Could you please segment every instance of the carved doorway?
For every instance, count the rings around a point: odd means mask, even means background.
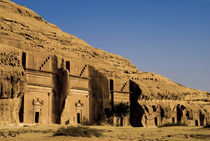
[[[39,100],[39,98],[36,98],[36,100],[33,100],[32,103],[34,110],[34,122],[36,123],[40,123],[41,120],[40,119],[42,115],[42,108],[44,104],[43,100]]]
[[[120,117],[120,126],[123,126],[124,118],[122,117]]]
[[[19,112],[19,122],[22,123],[23,123],[24,111],[24,95],[21,99],[21,106]]]
[[[181,123],[183,114],[182,111],[182,110],[178,104],[177,106],[177,122],[180,123]]]
[[[82,104],[80,100],[76,103],[75,104],[77,113],[76,118],[77,116],[77,122],[79,125],[82,121],[82,112],[83,102]]]
[[[81,114],[79,113],[77,113],[77,123],[80,124],[81,122]]]
[[[35,112],[35,123],[39,123],[39,112]]]
[[[195,126],[198,126],[198,120],[195,120]]]
[[[176,118],[172,117],[172,123],[175,123],[175,119]]]
[[[204,126],[204,120],[205,116],[200,112],[200,118],[199,116],[200,120],[200,126]]]
[[[157,117],[154,117],[154,121],[156,126],[158,126],[158,122]]]

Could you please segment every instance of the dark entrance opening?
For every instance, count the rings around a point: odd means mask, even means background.
[[[183,115],[182,110],[178,104],[177,109],[177,122],[180,123]]]
[[[12,87],[11,92],[11,98],[15,97],[14,96],[14,91]],[[12,76],[11,78],[13,78]],[[12,79],[11,81],[13,81]]]
[[[35,112],[35,123],[39,123],[39,112]]]
[[[160,106],[160,110],[161,118],[161,123],[163,119],[165,114],[163,107]]]
[[[120,117],[120,126],[123,126],[123,117]]]
[[[77,113],[77,123],[80,124],[81,122],[80,113]]]
[[[153,105],[152,104],[153,112],[156,112],[156,107],[157,106]]]
[[[172,123],[175,123],[175,119],[176,118],[172,117]]]
[[[200,126],[204,126],[204,116],[200,111]]]
[[[22,123],[23,121],[23,117],[24,113],[23,115],[24,109],[24,95],[21,100],[21,106],[19,112],[19,122]]]
[[[158,124],[157,117],[154,117],[154,121],[156,126],[158,126]]]
[[[189,116],[189,111],[187,111],[186,114],[187,119],[189,120],[190,119]]]
[[[70,73],[70,61],[66,61],[66,68]]]
[[[0,84],[0,99],[2,97],[3,93],[3,87],[1,83]]]
[[[198,126],[198,120],[195,120],[195,126]]]
[[[25,70],[26,67],[26,53],[24,52],[22,52],[22,65]]]
[[[113,88],[114,82],[111,78],[110,80],[110,90],[113,91]]]

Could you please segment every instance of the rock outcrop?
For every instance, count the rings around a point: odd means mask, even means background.
[[[15,100],[17,98],[21,99],[21,93],[24,93],[24,85],[25,81],[24,70],[18,58],[18,52],[14,49],[21,49],[29,52],[40,53],[57,54],[82,61],[94,67],[107,78],[112,79],[131,80],[139,86],[141,90],[141,95],[138,96],[139,103],[145,103],[145,104],[153,103],[163,105],[159,106],[160,116],[165,116],[166,114],[161,114],[161,107],[166,111],[168,104],[175,102],[175,105],[183,103],[188,103],[185,109],[189,109],[190,105],[189,101],[197,103],[197,107],[204,107],[200,109],[207,111],[204,113],[209,113],[210,108],[208,106],[210,103],[209,93],[202,91],[185,87],[158,74],[149,72],[143,72],[138,69],[128,60],[118,55],[112,54],[102,50],[92,47],[82,40],[74,36],[64,32],[55,25],[47,22],[40,16],[31,10],[23,6],[18,5],[8,0],[0,0],[0,54],[0,87],[1,97]],[[189,117],[193,111],[188,110]],[[168,114],[172,108],[168,108]],[[141,106],[140,109],[144,109],[146,108]],[[165,107],[162,103],[167,103]],[[139,114],[146,114],[146,112]],[[151,111],[150,109],[145,111]],[[152,104],[149,105],[152,107]]]
[[[19,59],[19,52],[14,48],[9,47],[4,45],[0,45],[0,53],[1,51],[0,58],[0,99],[2,99],[0,102],[0,110],[2,114],[0,116],[1,120],[0,123],[1,125],[1,122],[12,123],[20,123],[17,120],[19,116],[19,111],[21,107],[21,101],[25,90],[26,82],[25,74]]]

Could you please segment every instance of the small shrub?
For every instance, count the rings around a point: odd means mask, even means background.
[[[126,116],[129,112],[130,108],[129,110],[129,105],[126,103],[121,102],[114,105],[114,111],[113,111],[115,116],[120,117]]]
[[[97,137],[102,136],[102,131],[97,129],[94,129],[86,127],[74,127],[70,126],[72,127],[62,127],[57,130],[54,134],[54,136],[67,136],[80,137],[78,136],[83,137],[88,137],[95,136]]]
[[[189,126],[185,123],[166,123],[157,127],[164,127],[177,126]]]
[[[94,126],[95,125],[94,122],[84,121],[86,122],[82,122],[81,125],[84,126]]]
[[[17,131],[6,131],[4,132],[0,132],[0,137],[16,137],[18,133],[19,135],[19,132]]]

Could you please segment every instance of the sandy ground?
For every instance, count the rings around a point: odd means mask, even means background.
[[[122,140],[124,141],[128,141],[133,140],[131,141],[152,140],[157,140],[166,141],[177,140],[175,141],[188,140],[192,141],[195,140],[210,140],[210,129],[208,128],[196,127],[185,126],[187,127],[169,127],[155,128],[157,127],[151,128],[141,128],[123,127],[101,126],[95,126],[90,128],[95,128],[103,130],[103,136],[96,138],[98,137],[78,137],[60,136],[56,136],[58,137],[53,136],[53,132],[60,126],[36,126],[34,127],[4,127],[0,128],[0,131],[4,131],[26,130],[29,132],[25,133],[19,134],[15,137],[5,137],[1,136],[0,141],[49,141],[83,141],[118,141]]]

